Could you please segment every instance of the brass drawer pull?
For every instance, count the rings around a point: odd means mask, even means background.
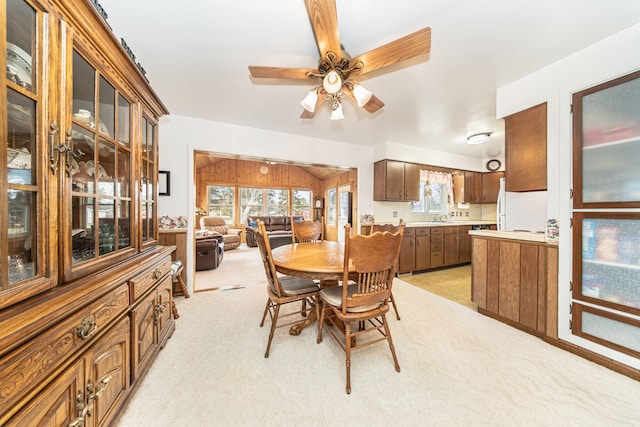
[[[82,339],[85,340],[91,337],[97,330],[98,326],[93,316],[89,316],[84,319],[78,327],[77,325],[76,332],[77,336]]]
[[[162,277],[162,271],[159,269],[155,269],[153,273],[153,278],[157,280],[158,279],[161,277]]]
[[[167,308],[168,307],[168,303],[162,303],[164,304],[159,304],[155,306],[154,312],[155,316],[155,322],[157,323],[161,320],[162,315]]]

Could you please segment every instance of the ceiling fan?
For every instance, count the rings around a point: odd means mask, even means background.
[[[332,120],[343,118],[341,103],[342,96],[346,95],[367,111],[373,113],[385,106],[383,102],[350,77],[364,74],[429,52],[431,45],[431,28],[427,27],[353,58],[346,53],[339,41],[337,13],[335,0],[304,0],[318,47],[320,58],[317,69],[309,68],[296,68],[249,66],[251,77],[262,78],[310,79],[322,79],[322,84],[311,90],[301,103],[304,109],[301,118],[313,118],[318,108],[326,100],[330,103]]]

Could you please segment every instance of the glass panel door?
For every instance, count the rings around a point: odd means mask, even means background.
[[[637,160],[640,156],[640,71],[632,74],[574,94],[574,161],[575,207],[640,207],[640,170],[637,166]]]
[[[131,212],[131,162],[130,129],[131,105],[78,51],[73,50],[73,68],[72,129],[71,150],[67,158],[69,180],[71,191],[71,225],[68,236],[71,240],[71,264],[75,265],[93,260],[132,247]]]
[[[6,141],[0,145],[0,190],[4,193],[5,203],[0,204],[0,307],[10,304],[13,298],[24,298],[52,286],[55,282],[47,277],[47,260],[45,256],[47,244],[46,216],[37,213],[46,206],[46,170],[39,170],[39,161],[46,153],[38,149],[44,141],[39,141],[43,132],[39,131],[48,124],[41,116],[43,109],[43,99],[47,95],[41,92],[39,81],[46,68],[40,58],[49,53],[41,37],[48,18],[47,14],[23,0],[7,0],[6,9],[1,15],[6,26],[6,40],[0,40],[5,49],[6,60],[2,94],[5,98],[6,114],[0,121],[0,128]]]
[[[141,205],[142,243],[153,242],[156,238],[155,230],[157,222],[156,219],[157,213],[155,207],[157,193],[156,186],[158,171],[156,164],[156,125],[144,117],[143,122],[142,149],[141,176],[141,184],[140,195]]]

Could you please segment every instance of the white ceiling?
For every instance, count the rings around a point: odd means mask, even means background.
[[[345,120],[331,122],[326,104],[313,119],[300,119],[300,101],[318,82],[250,78],[248,65],[311,68],[317,67],[318,52],[303,0],[182,0],[178,2],[159,2],[155,0],[98,0],[109,16],[108,21],[117,37],[124,38],[146,71],[150,83],[172,114],[369,146],[390,142],[417,146],[480,158],[504,156],[504,123],[495,117],[496,89],[503,86],[613,34],[640,22],[640,0],[337,0],[340,40],[353,57],[427,26],[432,27],[432,48],[429,54],[361,76],[358,80],[386,104],[375,114],[367,113],[349,100],[343,102]],[[465,142],[467,135],[484,131],[493,132],[493,141],[479,146],[468,146]]]

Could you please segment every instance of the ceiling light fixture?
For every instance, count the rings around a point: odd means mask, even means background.
[[[315,88],[310,91],[301,102],[302,107],[310,113],[314,113],[320,96],[324,97],[323,100],[327,100],[331,109],[331,120],[339,120],[344,118],[341,102],[344,91],[353,99],[354,99],[359,107],[365,106],[372,98],[373,94],[356,81],[348,79],[352,71],[359,71],[363,69],[363,65],[362,61],[358,61],[354,66],[349,67],[350,58],[344,51],[342,60],[336,61],[336,54],[333,52],[327,52],[326,59],[321,61],[318,67],[319,73],[310,72],[306,75],[310,78],[322,78],[322,85]]]
[[[490,137],[491,133],[489,132],[481,132],[483,133],[479,133],[469,136],[467,139],[467,144],[471,145],[475,145],[484,143],[488,142],[491,138]]]

